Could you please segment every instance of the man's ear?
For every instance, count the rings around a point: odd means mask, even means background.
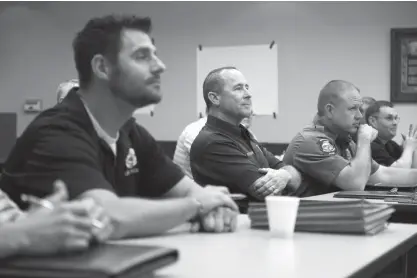
[[[212,103],[215,106],[219,106],[220,101],[220,97],[218,93],[214,92],[209,92],[208,94],[208,98]]]
[[[374,128],[376,128],[377,124],[377,120],[375,116],[369,116],[367,120],[366,118],[365,120],[368,124]]]
[[[334,107],[335,108],[333,104],[329,103],[328,103],[324,106],[324,110],[327,115],[327,117],[333,118],[334,111]]]
[[[109,80],[111,72],[111,66],[108,60],[104,56],[100,54],[95,54],[91,61],[91,65],[92,71],[97,78],[105,80]]]

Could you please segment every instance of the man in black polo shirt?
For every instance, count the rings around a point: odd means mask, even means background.
[[[105,16],[91,19],[77,35],[73,43],[75,64],[78,72],[80,89],[74,88],[61,103],[41,113],[27,128],[17,142],[6,163],[0,185],[14,201],[21,205],[19,194],[26,192],[42,196],[52,189],[44,187],[59,178],[67,184],[70,198],[91,197],[102,204],[115,224],[114,238],[155,234],[163,232],[186,221],[198,223],[192,227],[216,232],[233,231],[236,223],[237,206],[228,195],[217,190],[203,188],[186,177],[178,167],[167,157],[151,135],[130,117],[137,108],[161,101],[160,78],[165,66],[156,54],[156,49],[149,35],[151,24],[150,19],[131,16]]]
[[[371,143],[372,158],[381,165],[404,168],[417,168],[417,152],[415,151],[417,147],[417,128],[413,130],[413,126],[411,125],[407,136],[404,136],[404,140],[403,147],[398,145],[396,142],[392,140],[396,135],[399,121],[399,116],[392,103],[385,101],[378,101],[369,107],[364,117],[369,125],[378,130],[378,137]]]
[[[203,92],[208,111],[207,123],[196,138],[191,146],[190,155],[191,170],[195,181],[203,185],[209,184],[224,185],[232,192],[246,194],[252,199],[261,200],[269,195],[276,195],[295,191],[300,182],[300,175],[292,166],[286,166],[258,143],[247,129],[239,124],[243,119],[250,116],[252,112],[251,96],[249,92],[249,86],[243,74],[234,67],[224,67],[211,71],[206,78],[203,85]]]
[[[302,173],[303,182],[295,194],[304,197],[344,190],[363,190],[366,184],[377,184],[381,186],[408,186],[417,183],[417,170],[403,169],[381,166],[371,158],[371,142],[377,137],[378,131],[366,124],[360,125],[362,117],[360,110],[362,101],[358,88],[349,82],[341,80],[333,80],[324,86],[319,95],[317,107],[318,112],[313,123],[305,128],[296,135],[290,143],[284,157],[284,162],[293,166]],[[352,136],[357,136],[357,145],[352,141]]]

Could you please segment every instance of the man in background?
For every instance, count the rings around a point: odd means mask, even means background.
[[[79,89],[72,89],[60,104],[41,113],[27,128],[17,142],[5,165],[5,174],[0,185],[16,203],[23,190],[42,196],[47,190],[44,185],[59,178],[67,184],[70,198],[92,198],[102,205],[114,224],[113,238],[137,237],[158,234],[187,221],[194,222],[193,226],[209,232],[229,232],[235,229],[238,208],[230,197],[222,192],[203,188],[187,177],[182,172],[166,155],[146,129],[136,123],[132,115],[136,109],[161,101],[161,76],[165,69],[165,65],[156,54],[156,49],[150,37],[151,22],[149,18],[111,15],[91,19],[77,35],[73,42],[74,58],[79,80]]]
[[[302,173],[303,182],[295,194],[302,197],[317,195],[342,190],[364,190],[366,184],[392,187],[394,185],[398,187],[409,186],[417,181],[417,170],[394,168],[380,165],[371,159],[371,142],[376,139],[378,131],[366,124],[359,124],[363,117],[361,113],[362,99],[358,88],[351,83],[343,80],[334,80],[326,84],[320,92],[317,105],[317,114],[312,125],[306,127],[293,138],[285,154],[284,162],[293,166]],[[357,146],[353,141],[351,137],[357,133]]]
[[[404,141],[403,146],[399,146],[393,139],[397,134],[398,125],[400,118],[392,103],[385,101],[377,101],[369,107],[365,115],[366,122],[378,131],[378,136],[371,144],[372,158],[381,165],[403,168],[417,168],[417,152],[415,151],[417,148],[417,127],[413,129],[413,125],[410,126],[407,136],[403,136]]]
[[[205,125],[207,121],[207,117],[204,117],[186,126],[182,133],[177,141],[176,147],[173,159],[173,162],[179,166],[189,178],[194,179],[191,172],[190,159],[190,152],[191,146],[193,142],[201,130]],[[242,119],[241,125],[245,127],[250,133],[250,128],[252,123],[253,113],[249,117]],[[252,133],[251,131],[252,137],[256,138]]]
[[[211,71],[206,78],[203,85],[203,92],[208,111],[207,122],[192,144],[190,154],[191,169],[194,180],[203,185],[210,184],[227,186],[232,193],[243,193],[253,200],[262,200],[267,196],[285,194],[285,191],[295,191],[300,182],[300,175],[293,167],[285,165],[259,144],[247,129],[240,124],[244,118],[252,116],[252,105],[248,82],[242,73],[234,67],[223,67]]]
[[[189,178],[194,179],[191,172],[190,161],[190,149],[193,142],[199,133],[206,123],[208,117],[203,117],[198,120],[187,125],[178,138],[173,159],[173,162],[180,167],[183,171]]]

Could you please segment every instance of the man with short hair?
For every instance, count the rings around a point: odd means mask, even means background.
[[[179,137],[177,141],[176,148],[174,153],[173,162],[179,166],[184,172],[187,176],[193,179],[190,163],[190,152],[191,146],[193,142],[201,130],[205,125],[207,121],[207,117],[205,117],[187,125]],[[240,124],[247,129],[256,140],[256,138],[250,129],[252,123],[253,113],[248,117],[244,118]]]
[[[316,195],[343,190],[364,190],[366,184],[377,184],[383,186],[407,186],[417,183],[417,169],[404,169],[381,166],[371,158],[371,142],[377,137],[378,131],[366,124],[359,124],[362,117],[360,110],[362,100],[358,88],[349,82],[341,80],[332,80],[320,92],[317,107],[318,111],[315,122],[311,125],[306,127],[296,135],[289,145],[283,161],[293,166],[302,173],[303,182],[295,194],[304,197]],[[351,136],[357,134],[357,146],[353,141]]]
[[[183,173],[166,155],[146,129],[137,124],[132,116],[136,109],[160,102],[162,96],[160,91],[161,79],[165,66],[156,54],[156,49],[150,37],[151,22],[149,18],[110,15],[91,19],[77,35],[73,43],[75,65],[78,73],[80,88],[73,88],[61,103],[41,113],[27,128],[17,142],[4,167],[4,179],[0,182],[0,186],[18,203],[21,191],[30,191],[39,195],[45,194],[42,186],[58,178],[67,184],[70,198],[89,197],[100,203],[115,223],[113,238],[135,237],[158,234],[187,221],[194,223],[193,227],[212,232],[226,232],[235,230],[238,207],[228,195],[219,191],[203,188],[188,178]]]
[[[408,133],[404,138],[403,148],[396,143],[392,139],[396,136],[398,125],[400,118],[392,103],[387,101],[377,101],[369,107],[365,115],[366,122],[378,131],[378,136],[371,144],[372,158],[381,165],[403,168],[417,168],[417,152],[415,151],[417,147],[417,127],[413,130],[412,124]]]
[[[192,174],[196,182],[203,185],[210,184],[227,186],[232,193],[243,193],[253,200],[262,200],[267,196],[285,194],[296,190],[300,182],[300,175],[292,166],[286,166],[258,143],[246,128],[240,125],[243,119],[250,116],[252,112],[252,105],[248,82],[242,73],[234,67],[224,67],[210,71],[203,84],[203,92],[208,111],[207,123],[198,135],[191,146],[190,157]]]

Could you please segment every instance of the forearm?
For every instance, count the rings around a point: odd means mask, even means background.
[[[381,186],[387,185],[388,186],[396,186],[398,187],[416,185],[417,183],[417,169],[408,169],[388,167],[381,166],[375,174],[371,176],[372,180],[377,183],[381,183]]]
[[[337,186],[343,190],[363,190],[369,179],[371,170],[371,150],[369,142],[367,143],[359,142],[357,146],[357,151],[355,156],[350,163],[350,164],[343,169],[337,178],[336,182]]]
[[[188,197],[201,193],[202,190],[204,190],[203,187],[198,184],[187,176],[184,176],[173,188],[164,195],[164,197],[171,198]]]
[[[150,200],[135,198],[120,198],[115,200],[107,200],[102,203],[104,208],[114,223],[115,229],[112,239],[116,239],[130,237],[139,237],[152,235],[162,233],[191,219],[198,213],[199,208],[199,204],[194,198],[179,198],[167,200]]]
[[[400,158],[391,165],[391,167],[404,168],[411,168],[413,162],[413,158],[414,150],[409,148],[405,148]]]

